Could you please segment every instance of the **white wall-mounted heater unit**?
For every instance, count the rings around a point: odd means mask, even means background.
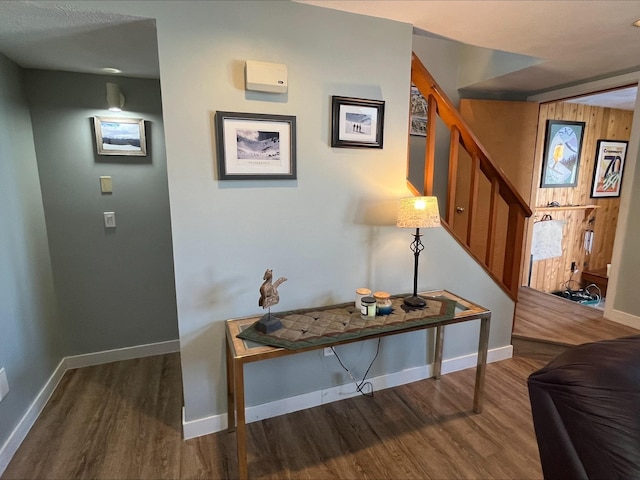
[[[257,61],[246,61],[245,70],[246,89],[248,90],[272,93],[286,93],[288,88],[287,71],[287,66],[283,64],[270,63]]]

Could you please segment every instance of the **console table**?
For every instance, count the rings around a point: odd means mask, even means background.
[[[246,426],[244,389],[244,364],[339,345],[412,331],[436,328],[434,368],[434,378],[441,378],[442,352],[444,337],[444,326],[474,320],[481,320],[473,404],[473,411],[479,414],[482,410],[482,401],[488,346],[491,312],[487,309],[445,290],[419,293],[423,298],[446,298],[456,302],[455,312],[451,318],[441,319],[423,325],[404,328],[390,332],[383,332],[363,338],[336,341],[329,345],[325,344],[310,346],[298,349],[289,349],[256,344],[237,337],[245,328],[259,320],[262,316],[254,316],[237,319],[230,319],[225,322],[228,402],[228,432],[236,431],[237,455],[239,478],[245,480],[248,476]]]

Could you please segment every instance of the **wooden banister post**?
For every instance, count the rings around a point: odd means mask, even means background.
[[[480,173],[480,160],[478,156],[474,154],[472,157],[470,192],[468,209],[466,242],[468,246],[471,246],[473,221],[475,220],[475,214],[477,209]]]
[[[486,264],[490,269],[493,265],[493,258],[495,249],[496,235],[495,236],[496,230],[498,211],[498,205],[500,190],[500,185],[498,179],[494,178],[491,183],[491,190],[488,231],[487,238],[486,254],[485,259]]]
[[[424,195],[429,196],[433,195],[433,185],[435,165],[435,151],[436,129],[436,115],[438,108],[436,100],[433,95],[428,95],[428,101],[427,124],[427,132],[425,156],[424,187]]]
[[[447,205],[447,209],[445,219],[448,225],[452,226],[455,213],[455,205],[457,185],[459,151],[459,143],[460,135],[457,127],[453,126],[451,130],[450,142],[449,159],[448,182]]]
[[[505,255],[503,274],[503,281],[505,285],[512,293],[516,298],[519,287],[520,272],[519,270],[523,246],[524,231],[526,218],[519,205],[515,204],[509,204],[507,236],[506,240]]]

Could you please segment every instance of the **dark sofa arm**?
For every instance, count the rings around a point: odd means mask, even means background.
[[[561,354],[543,368],[530,375],[528,384],[534,425],[545,479],[601,479],[614,480],[640,479],[640,335],[597,342],[575,347]]]

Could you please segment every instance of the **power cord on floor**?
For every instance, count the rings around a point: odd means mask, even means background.
[[[600,288],[595,284],[593,283],[585,287],[585,291],[589,294],[595,299],[593,300],[597,300],[596,306],[600,304],[602,300],[602,294]]]
[[[372,397],[374,392],[373,389],[373,385],[369,382],[365,380],[371,368],[379,353],[380,348],[380,344],[381,338],[378,338],[376,351],[375,355],[365,373],[361,382],[358,382],[347,367],[344,364],[340,358],[334,347],[330,347],[336,358],[342,367],[347,373],[356,386],[356,391],[363,395],[363,396]]]

